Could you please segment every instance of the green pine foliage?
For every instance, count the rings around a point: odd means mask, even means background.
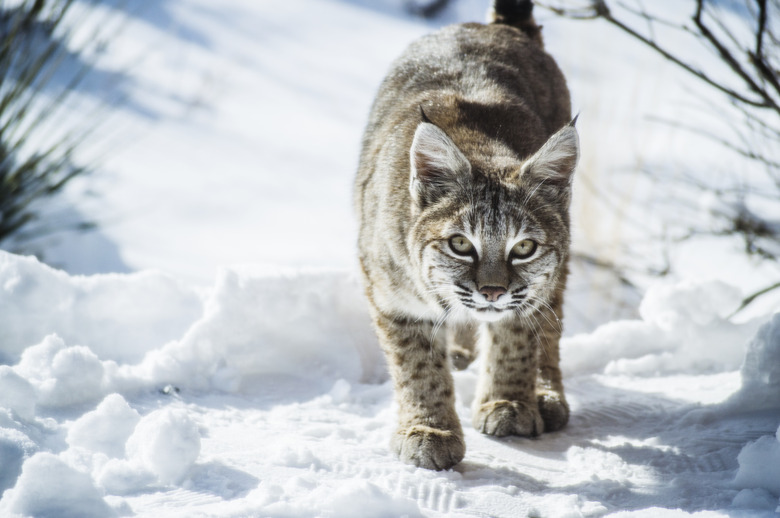
[[[88,70],[88,66],[80,62],[76,70],[63,71],[61,65],[73,52],[66,47],[68,34],[63,21],[72,4],[72,0],[0,0],[0,248],[37,226],[50,226],[40,221],[42,202],[59,193],[70,180],[86,172],[86,168],[74,164],[73,153],[86,136],[85,130],[63,130],[61,135],[50,135],[61,116],[61,111]]]

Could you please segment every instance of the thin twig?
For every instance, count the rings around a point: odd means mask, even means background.
[[[780,282],[777,282],[758,291],[743,299],[739,307],[726,318],[730,319],[743,310],[755,300],[760,297],[776,289],[780,288]]]

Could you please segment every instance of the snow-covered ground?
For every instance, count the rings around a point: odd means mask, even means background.
[[[30,258],[0,253],[0,516],[273,516],[307,517],[486,516],[774,516],[780,505],[780,322],[776,299],[762,299],[736,320],[728,318],[743,297],[779,275],[776,267],[746,265],[723,244],[675,248],[678,278],[649,286],[638,311],[621,320],[603,291],[607,281],[575,267],[562,354],[573,419],[565,430],[535,439],[490,439],[469,425],[477,368],[456,373],[457,409],[464,423],[468,452],[454,471],[430,472],[399,463],[386,448],[395,421],[392,394],[355,273],[351,186],[363,124],[374,92],[389,63],[409,41],[435,27],[407,17],[396,0],[290,0],[270,3],[245,0],[147,0],[100,5],[118,29],[101,60],[101,75],[127,99],[108,118],[111,148],[87,150],[103,156],[99,173],[72,187],[69,206],[99,221],[98,233],[61,234],[42,241],[47,260],[71,273],[61,272]],[[621,242],[636,237],[635,230],[594,203],[594,185],[622,181],[628,204],[645,197],[648,185],[614,173],[636,165],[700,163],[703,143],[679,130],[646,122],[643,114],[674,114],[689,85],[666,64],[604,28],[543,17],[547,45],[569,78],[584,148],[574,211],[577,247],[619,252]],[[487,2],[461,0],[443,21],[482,20]],[[728,157],[706,150],[714,161],[728,168]],[[93,82],[82,95],[92,97],[102,88]],[[681,3],[664,1],[671,11]]]
[[[598,516],[617,511],[634,511],[644,516],[711,510],[711,516],[773,514],[779,503],[780,447],[777,436],[780,381],[780,315],[736,325],[724,319],[736,300],[733,288],[716,282],[655,287],[644,297],[639,320],[617,321],[563,341],[564,370],[573,411],[571,423],[564,431],[532,439],[491,439],[464,425],[468,450],[465,460],[450,472],[432,472],[402,464],[386,448],[395,423],[392,392],[355,278],[341,271],[271,272],[245,267],[222,269],[214,288],[201,300],[193,289],[162,273],[108,274],[74,278],[29,258],[0,253],[0,321],[6,365],[0,367],[0,403],[1,515],[64,516],[405,516]],[[464,423],[469,423],[477,369],[456,373],[457,409]]]

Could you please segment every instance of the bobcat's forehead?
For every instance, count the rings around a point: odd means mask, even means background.
[[[548,237],[564,230],[555,228],[564,222],[552,214],[552,210],[543,203],[533,199],[533,193],[521,188],[507,188],[494,181],[492,186],[478,186],[456,195],[443,207],[433,208],[430,218],[421,217],[421,233],[427,234],[428,239],[459,234],[465,236],[475,244],[491,242],[511,245],[523,239],[532,239],[541,243],[546,243],[552,240]]]

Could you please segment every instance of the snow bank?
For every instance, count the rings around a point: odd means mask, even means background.
[[[148,495],[191,491],[213,496],[214,506],[238,497],[234,512],[293,516],[422,515],[433,506],[447,511],[467,502],[481,502],[479,495],[461,499],[470,486],[453,485],[416,499],[384,479],[384,471],[422,483],[413,468],[397,465],[383,444],[393,424],[390,387],[360,384],[386,380],[386,370],[370,324],[359,282],[347,273],[322,271],[275,271],[246,267],[223,269],[213,288],[201,298],[185,286],[159,274],[70,277],[30,259],[2,253],[0,305],[14,313],[13,333],[0,335],[0,352],[10,365],[0,365],[0,510],[1,516],[110,516],[130,513],[129,503]],[[780,378],[780,314],[775,315],[744,348],[758,323],[733,324],[725,318],[740,298],[736,290],[720,283],[685,283],[652,288],[641,305],[641,320],[614,322],[563,341],[564,371],[574,378],[596,372],[628,374],[736,372],[742,364],[742,388],[717,410],[776,408]],[[780,447],[776,437],[764,437],[742,449],[733,494],[734,509],[769,509],[767,501],[777,503]],[[641,474],[620,452],[598,453],[589,441],[572,446],[566,437],[561,464],[587,473],[596,464],[603,475],[616,464]],[[43,315],[20,313],[16,306],[34,308],[67,293],[62,312],[46,306]],[[373,464],[366,476],[350,475],[362,461],[345,455],[354,447],[356,456],[371,455]],[[473,390],[476,373],[467,370],[458,377],[458,397]],[[250,408],[256,420],[239,427],[245,409],[224,408],[228,400]],[[222,464],[220,455],[255,467],[251,474]],[[122,319],[129,300],[145,304],[125,323]],[[158,330],[146,336],[133,328],[145,322]],[[605,507],[591,498],[587,514],[599,514]],[[225,452],[225,436],[237,441],[237,452]],[[222,429],[218,445],[207,443],[214,428]],[[284,476],[281,483],[265,478],[265,469]],[[550,502],[540,497],[540,508],[557,514]],[[161,324],[155,314],[171,316],[173,324]],[[225,413],[220,419],[209,415],[215,411],[206,400]],[[100,310],[88,301],[99,292]],[[485,473],[503,464],[487,461]],[[505,447],[499,441],[475,448]],[[616,484],[631,485],[633,480],[616,478]],[[463,476],[481,462],[472,460]],[[81,332],[73,322],[84,324],[89,332]],[[565,501],[561,509],[582,504]]]
[[[744,488],[735,498],[733,506],[744,508],[762,508],[780,511],[780,461],[780,427],[774,436],[764,436],[746,445],[739,454],[737,458],[739,467],[734,483],[737,488]]]
[[[723,405],[727,410],[743,412],[752,412],[769,410],[776,414],[780,407],[780,313],[776,313],[768,323],[761,327],[749,345],[741,370],[742,388]],[[736,487],[744,489],[734,499],[733,505],[738,508],[754,508],[780,511],[780,426],[774,436],[767,435],[745,445],[737,457],[739,467],[734,483]]]
[[[774,314],[770,321],[761,327],[749,344],[741,370],[742,386],[739,392],[734,395],[729,402],[730,405],[743,411],[774,409],[780,409],[780,312]]]
[[[171,392],[253,392],[256,380],[285,378],[303,379],[311,386],[349,386],[350,382],[384,379],[385,368],[369,322],[360,285],[354,277],[340,272],[284,272],[242,267],[223,270],[204,301],[193,290],[164,275],[151,272],[128,275],[69,276],[31,259],[0,252],[0,360],[10,364],[0,366],[0,491],[6,490],[0,511],[35,516],[109,516],[114,512],[102,495],[124,495],[185,484],[200,454],[201,436],[199,426],[186,409],[167,406],[142,416],[124,398],[153,394],[167,386]],[[64,412],[82,416],[67,425],[42,416]],[[62,478],[64,482],[42,487],[46,469]],[[57,501],[64,492],[73,497]],[[61,434],[65,443],[50,438]]]
[[[158,272],[148,271],[127,275],[109,274],[86,277],[70,275],[42,264],[33,257],[16,256],[0,250],[0,363],[15,363],[28,346],[41,342],[47,335],[56,334],[68,343],[89,347],[100,358],[126,362],[139,361],[145,353],[181,336],[189,326],[202,312],[202,303],[195,291],[169,276]]]
[[[342,378],[354,381],[380,379],[384,370],[380,352],[372,331],[359,282],[351,276],[338,272],[274,272],[241,268],[222,270],[213,292],[206,302],[204,315],[189,330],[182,339],[150,353],[140,365],[120,372],[124,376],[197,389],[215,388],[227,392],[239,391],[254,379],[266,375],[281,375],[331,380]]]
[[[71,467],[52,453],[37,453],[25,463],[15,488],[6,492],[0,502],[0,513],[4,516],[15,515],[39,517],[81,518],[109,518],[118,514],[105,501],[101,493],[94,484],[90,476]]]
[[[35,404],[45,407],[55,407],[75,405],[97,401],[105,390],[106,381],[104,380],[105,370],[104,365],[90,349],[84,346],[67,347],[62,339],[53,334],[48,336],[39,344],[25,350],[20,361],[14,369],[20,375],[35,389]]]
[[[566,376],[599,372],[610,374],[649,375],[664,373],[707,373],[733,371],[739,367],[745,355],[745,346],[760,322],[755,321],[736,325],[725,318],[737,307],[741,295],[738,289],[717,281],[654,285],[649,289],[640,306],[641,320],[611,322],[601,326],[591,333],[578,335],[562,340],[562,368]]]
[[[216,285],[203,303],[192,290],[163,275],[152,273],[71,277],[31,259],[0,252],[0,356],[8,363],[19,362],[11,369],[0,370],[0,385],[6,388],[0,398],[7,406],[28,417],[36,406],[51,408],[93,404],[112,392],[127,393],[170,385],[186,389],[237,392],[254,379],[269,374],[360,381],[381,379],[384,375],[383,361],[370,326],[359,281],[342,272],[281,272],[245,268],[226,269],[220,272]]]

